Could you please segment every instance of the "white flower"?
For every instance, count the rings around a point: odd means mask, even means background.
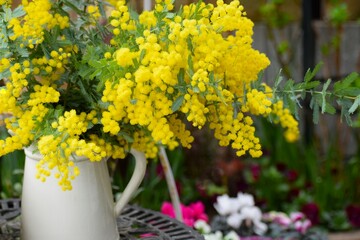
[[[262,214],[260,209],[254,205],[254,200],[253,195],[239,192],[237,195],[237,198],[230,198],[227,194],[217,197],[217,201],[214,205],[215,208],[220,215],[228,215],[227,219],[227,224],[231,227],[235,229],[239,228],[244,220],[252,222],[254,229],[253,229],[256,234],[261,235],[267,231],[267,225],[261,221],[262,217]],[[231,238],[235,235],[230,235]]]
[[[242,215],[239,213],[234,213],[230,215],[227,219],[227,224],[233,228],[239,228],[241,224],[244,219],[243,215]]]
[[[256,205],[254,203],[254,199],[252,195],[250,194],[242,193],[240,191],[237,195],[237,197],[238,203],[240,208],[247,206],[252,206]]]
[[[268,228],[266,224],[260,221],[256,221],[252,223],[254,223],[254,232],[259,235],[263,235],[267,230]]]
[[[242,208],[240,212],[244,217],[246,219],[250,219],[254,221],[260,221],[262,217],[262,215],[261,211],[258,207],[254,206],[248,206],[243,208]]]
[[[251,220],[251,221],[254,225],[254,232],[259,235],[261,235],[266,232],[267,228],[267,226],[265,223],[261,222],[262,215],[261,211],[258,207],[254,206],[246,206],[241,209],[240,213],[231,214],[227,219],[227,224],[235,229],[240,227],[242,222],[245,220]]]
[[[204,235],[205,240],[222,240],[223,238],[223,234],[219,231],[218,231],[213,234],[208,234]]]
[[[218,202],[214,203],[214,207],[220,215],[228,215],[234,213],[238,211],[240,207],[240,204],[237,198],[231,198],[226,194],[217,197],[217,201]]]
[[[202,234],[207,234],[211,232],[211,227],[203,220],[197,220],[194,224],[194,228],[200,232]]]
[[[237,195],[237,198],[232,198],[230,197],[226,194],[217,197],[217,201],[214,205],[214,207],[220,215],[228,215],[237,212],[242,208],[246,206],[254,206],[254,199],[252,195],[250,194],[243,193],[239,192]]]
[[[224,240],[240,240],[240,237],[238,236],[236,232],[232,231],[228,233],[224,238]]]

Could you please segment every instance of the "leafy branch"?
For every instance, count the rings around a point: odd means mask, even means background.
[[[352,120],[351,115],[355,114],[360,109],[360,88],[354,84],[360,80],[360,75],[355,72],[352,73],[343,79],[334,83],[330,78],[325,83],[315,79],[317,73],[323,64],[319,63],[312,71],[308,70],[304,77],[304,81],[296,83],[291,79],[282,84],[281,83],[283,79],[280,74],[276,78],[273,89],[273,93],[276,99],[282,99],[287,107],[297,116],[298,108],[302,106],[301,101],[302,103],[308,96],[310,100],[310,107],[313,112],[313,123],[319,123],[319,115],[324,113],[333,114],[340,113],[341,120],[345,118],[348,125],[352,126]]]

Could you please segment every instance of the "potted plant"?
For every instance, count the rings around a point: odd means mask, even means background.
[[[193,139],[187,127],[188,123],[198,128],[208,125],[221,146],[231,145],[239,156],[247,154],[257,158],[262,155],[259,139],[256,135],[252,116],[260,116],[283,126],[286,140],[295,141],[299,136],[298,123],[282,98],[295,100],[321,83],[312,80],[313,73],[309,72],[304,83],[297,85],[291,82],[285,86],[281,96],[277,94],[280,89],[280,77],[272,89],[259,80],[258,74],[270,64],[265,55],[252,48],[252,22],[243,13],[243,8],[237,0],[227,4],[217,0],[217,6],[200,2],[186,6],[175,12],[171,11],[174,6],[171,0],[157,1],[153,11],[146,11],[139,15],[130,10],[124,1],[77,1],[61,0],[57,1],[43,0],[25,1],[12,11],[7,0],[1,2],[1,27],[3,36],[0,43],[0,77],[6,85],[0,89],[0,112],[12,115],[4,121],[12,135],[1,141],[0,155],[24,148],[27,155],[25,173],[23,199],[23,239],[100,239],[96,234],[108,234],[102,239],[117,239],[111,195],[104,162],[109,158],[124,158],[132,148],[141,168],[136,181],[130,184],[135,189],[141,179],[144,169],[144,159],[156,157],[161,147],[172,149],[178,146],[190,147]],[[323,111],[327,110],[328,93],[325,87],[322,92],[315,91],[310,93],[326,95],[320,100]],[[119,204],[124,206],[129,196]],[[24,210],[36,206],[36,211]],[[116,207],[116,214],[120,212],[122,207]],[[100,205],[109,205],[103,210]],[[33,183],[35,176],[40,180]]]

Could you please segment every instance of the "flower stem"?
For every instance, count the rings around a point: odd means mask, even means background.
[[[353,100],[357,99],[356,98],[356,97],[345,95],[336,94],[331,92],[327,92],[329,91],[325,92],[326,95],[331,95],[335,96],[339,98],[343,98]],[[286,90],[282,90],[276,92],[280,93],[301,93],[305,91],[301,89],[292,91]],[[323,92],[319,91],[309,90],[305,90],[306,93],[309,93],[314,95],[317,94],[323,94]],[[266,93],[270,93],[272,92],[268,92]]]

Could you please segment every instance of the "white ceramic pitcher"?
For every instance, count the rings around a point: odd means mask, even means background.
[[[146,159],[143,153],[133,149],[130,153],[135,157],[136,163],[133,175],[131,179],[117,203],[113,203],[113,198],[108,170],[106,161],[92,162],[83,157],[78,157],[73,159],[80,170],[80,174],[76,179],[72,181],[73,190],[64,192],[58,185],[58,181],[52,174],[44,183],[35,178],[37,162],[43,157],[38,153],[34,153],[34,147],[25,148],[26,157],[22,196],[22,202],[21,225],[22,223],[21,236],[21,240],[120,240],[119,234],[117,229],[116,218],[139,186],[144,176],[146,167]]]

